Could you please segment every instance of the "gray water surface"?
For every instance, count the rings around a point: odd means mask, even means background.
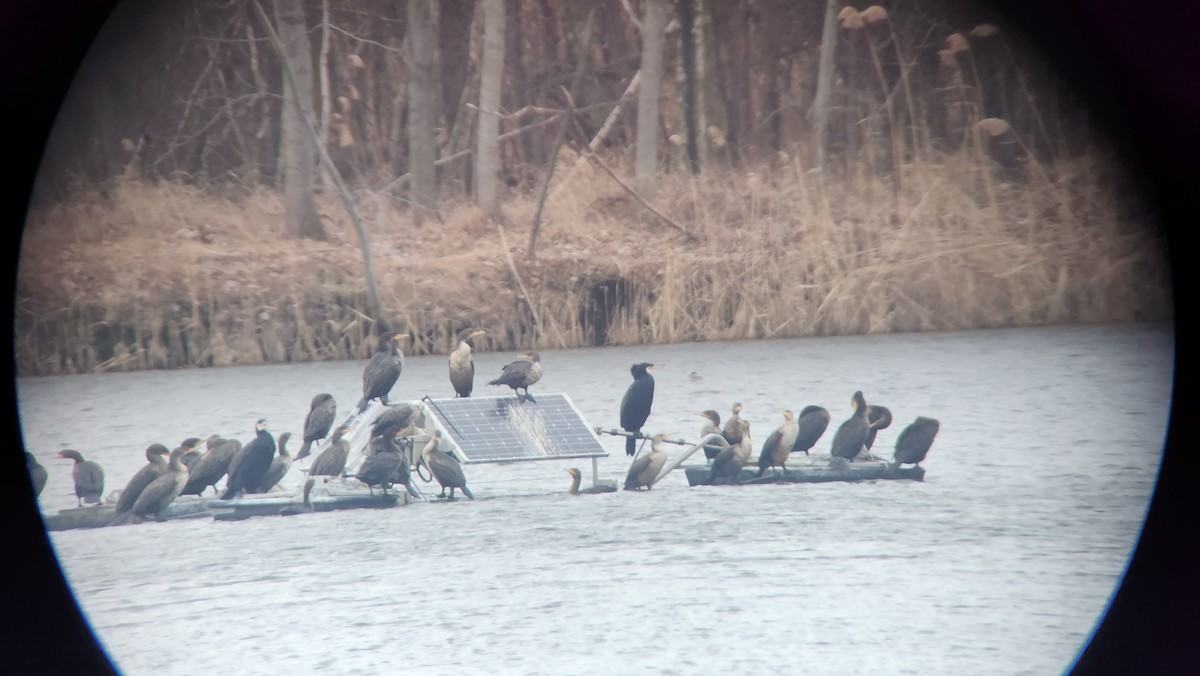
[[[919,414],[940,419],[942,428],[925,463],[926,481],[693,487],[676,471],[650,492],[568,496],[567,465],[590,471],[589,460],[466,466],[476,500],[225,522],[203,519],[51,534],[59,559],[92,627],[118,668],[128,674],[453,672],[473,674],[754,673],[1055,673],[1067,669],[1101,617],[1130,557],[1153,491],[1167,420],[1173,359],[1172,327],[1132,325],[542,351],[545,376],[532,392],[565,392],[594,425],[614,426],[633,361],[657,363],[655,407],[645,430],[696,439],[703,421],[694,413],[712,407],[724,415],[740,400],[757,450],[787,409],[823,404],[834,420],[814,451],[827,455],[834,428],[849,415],[853,390],[892,410],[896,422],[880,433],[875,450],[888,454],[899,432]],[[363,360],[313,364],[20,379],[19,402],[26,443],[51,473],[40,504],[46,514],[75,506],[69,463],[54,454],[72,446],[105,467],[108,491],[120,488],[144,461],[145,446],[218,433],[248,441],[255,418],[266,417],[274,433],[300,433],[311,396],[324,390],[336,396],[340,418],[359,398]],[[444,357],[409,358],[392,399],[452,396]],[[509,393],[483,385],[515,354],[477,354],[476,395]],[[600,460],[601,477],[621,480],[628,466],[621,438],[602,437],[610,456]],[[293,488],[304,478],[296,466],[282,483]]]

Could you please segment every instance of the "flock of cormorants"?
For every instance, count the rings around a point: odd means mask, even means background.
[[[337,406],[332,394],[320,393],[313,398],[304,424],[303,443],[294,459],[286,449],[291,433],[273,437],[264,418],[255,422],[255,437],[246,444],[214,434],[205,441],[191,436],[172,451],[155,442],[144,451],[148,462],[128,481],[118,500],[111,525],[156,517],[180,495],[200,495],[226,477],[219,499],[228,500],[246,493],[268,493],[287,473],[293,461],[308,457],[313,443],[332,435],[329,446],[312,461],[305,486],[306,502],[315,477],[343,475],[350,451],[345,424],[333,429]],[[376,486],[385,492],[394,485],[408,486],[412,476],[402,448],[405,438],[415,435],[421,414],[414,406],[401,405],[390,407],[374,420],[365,458],[354,476],[373,492]],[[703,448],[710,467],[708,483],[733,483],[751,458],[750,423],[740,417],[742,405],[737,403],[723,426],[716,410],[697,414],[706,419],[701,435],[721,434],[727,446],[707,445]],[[784,422],[764,442],[758,459],[759,477],[769,468],[781,467],[787,473],[786,460],[792,452],[808,453],[829,426],[830,412],[819,406],[807,406],[797,419],[791,409],[783,412]],[[867,405],[862,392],[854,392],[851,403],[853,413],[836,431],[830,452],[834,462],[850,462],[862,452],[869,456],[877,432],[890,426],[893,417],[887,407]],[[378,348],[363,370],[362,396],[356,407],[361,413],[373,398],[388,406],[388,395],[403,370],[404,358],[399,346],[407,333],[385,333],[379,337]],[[632,457],[651,410],[654,394],[653,364],[642,362],[631,366],[632,379],[619,408],[620,426],[627,434],[625,450]],[[460,462],[450,453],[441,450],[441,434],[436,430],[415,460],[418,474],[423,464],[442,487],[441,497],[453,498],[456,489],[472,500]],[[940,426],[937,420],[919,416],[897,438],[893,459],[895,466],[923,461]],[[470,397],[474,384],[473,341],[485,332],[468,328],[460,332],[449,358],[449,377],[457,397]],[[539,354],[529,351],[505,366],[490,386],[509,386],[519,400],[536,401],[527,389],[538,382],[543,372]],[[651,436],[651,450],[632,460],[623,486],[625,490],[650,489],[667,460],[664,434]],[[101,504],[104,481],[103,468],[69,448],[58,455],[74,461],[73,475],[78,504]],[[43,489],[48,474],[31,453],[26,453],[27,466],[37,495]],[[570,467],[572,495],[615,491],[615,487],[602,485],[580,489],[581,473]]]

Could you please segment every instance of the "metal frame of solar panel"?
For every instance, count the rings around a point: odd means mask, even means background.
[[[607,457],[607,453],[593,430],[566,394],[538,393],[535,401],[521,400],[512,396],[437,399],[424,398],[421,403],[426,412],[427,427],[436,426],[457,446],[453,453],[464,463],[499,463],[551,459]]]

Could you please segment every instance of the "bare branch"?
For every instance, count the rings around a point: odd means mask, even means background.
[[[650,204],[638,194],[636,190],[618,177],[593,151],[576,150],[579,154],[599,167],[606,173],[623,189],[631,195],[649,211],[658,217],[668,225],[676,229],[687,237],[689,241],[693,241],[697,238],[677,222]]]

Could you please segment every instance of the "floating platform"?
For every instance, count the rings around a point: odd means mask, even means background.
[[[58,531],[85,528],[93,528],[106,527],[116,517],[115,504],[111,502],[105,504],[62,510],[55,514],[43,514],[42,518],[47,531]],[[158,515],[162,521],[184,518],[193,518],[206,517],[210,515],[206,505],[214,498],[189,495],[178,498]]]
[[[401,486],[398,492],[390,488],[386,493],[377,488],[373,491],[357,480],[338,477],[320,477],[325,481],[317,481],[306,504],[301,495],[261,494],[251,494],[238,499],[209,501],[209,509],[214,520],[231,521],[247,519],[256,516],[272,516],[351,509],[372,508],[376,509],[389,508],[409,504],[411,500],[410,494]]]
[[[756,462],[745,467],[739,472],[737,484],[851,482],[897,479],[923,481],[925,469],[917,466],[893,467],[891,462],[866,460],[831,464],[828,456],[803,456],[798,460],[792,457],[785,471],[769,467],[762,477],[758,477],[758,468]],[[708,464],[683,465],[689,486],[706,485],[710,470]]]

